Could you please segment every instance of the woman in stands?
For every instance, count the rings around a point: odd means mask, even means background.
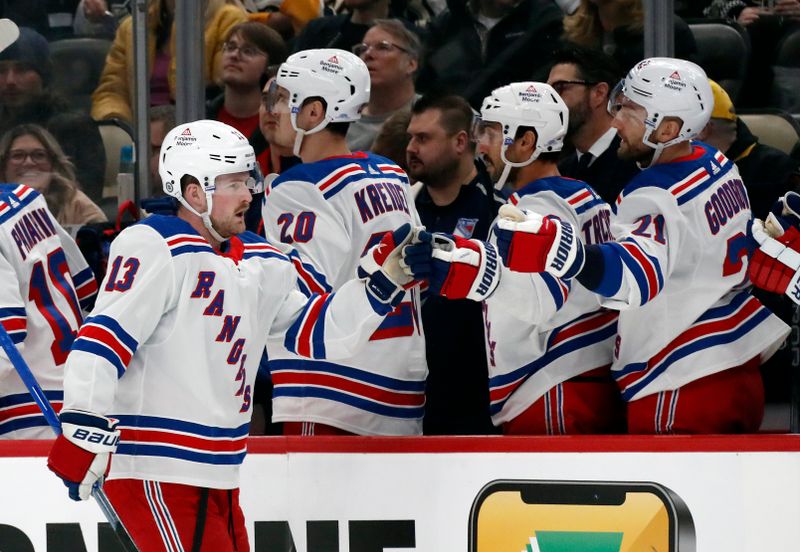
[[[38,191],[45,197],[48,207],[60,224],[67,225],[107,221],[106,216],[98,206],[80,190],[75,175],[75,169],[54,137],[41,126],[33,124],[25,124],[14,127],[0,138],[0,176],[3,182],[24,184]]]

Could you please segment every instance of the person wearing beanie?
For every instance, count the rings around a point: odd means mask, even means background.
[[[41,34],[30,28],[20,26],[20,35],[16,42],[0,53],[0,135],[21,124],[37,124],[44,127],[52,133],[75,166],[79,185],[95,201],[101,200],[106,161],[103,143],[97,125],[87,114],[77,110],[65,99],[50,89],[52,67],[48,42]]]
[[[25,96],[32,94],[40,94],[44,88],[49,82],[51,74],[51,64],[49,54],[49,45],[46,39],[40,34],[32,29],[25,27],[20,27],[19,39],[0,53],[0,67],[0,104],[4,106],[17,107],[25,102]]]
[[[698,138],[720,150],[730,159],[736,163],[750,200],[753,216],[762,219],[766,217],[775,199],[782,196],[788,191],[800,189],[800,176],[797,162],[784,152],[770,146],[759,143],[742,119],[737,116],[734,105],[726,91],[714,81],[710,81],[714,99],[714,108],[708,123]]]

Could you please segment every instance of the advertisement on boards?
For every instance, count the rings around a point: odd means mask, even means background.
[[[635,550],[700,551],[797,550],[800,537],[800,451],[717,452],[623,452],[526,452],[460,451],[414,452],[411,446],[400,451],[330,452],[303,451],[261,454],[255,446],[242,468],[242,504],[247,520],[253,552],[397,552],[408,550],[431,552],[583,552],[626,552]],[[0,484],[4,499],[0,504],[0,551],[109,552],[119,549],[96,504],[71,502],[62,483],[47,470],[45,456],[0,456]]]

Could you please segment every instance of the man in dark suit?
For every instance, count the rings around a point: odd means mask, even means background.
[[[612,117],[607,110],[608,96],[620,78],[621,72],[613,59],[600,51],[574,46],[556,52],[547,82],[560,94],[569,109],[569,125],[565,142],[575,148],[559,162],[559,170],[563,176],[582,180],[590,184],[604,200],[613,205],[619,193],[639,169],[633,161],[623,160],[617,157],[620,139],[611,125]]]

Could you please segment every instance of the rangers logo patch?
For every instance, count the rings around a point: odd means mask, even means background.
[[[474,232],[478,219],[476,218],[459,218],[457,222],[456,226],[453,232],[454,235],[465,238],[471,238]]]

